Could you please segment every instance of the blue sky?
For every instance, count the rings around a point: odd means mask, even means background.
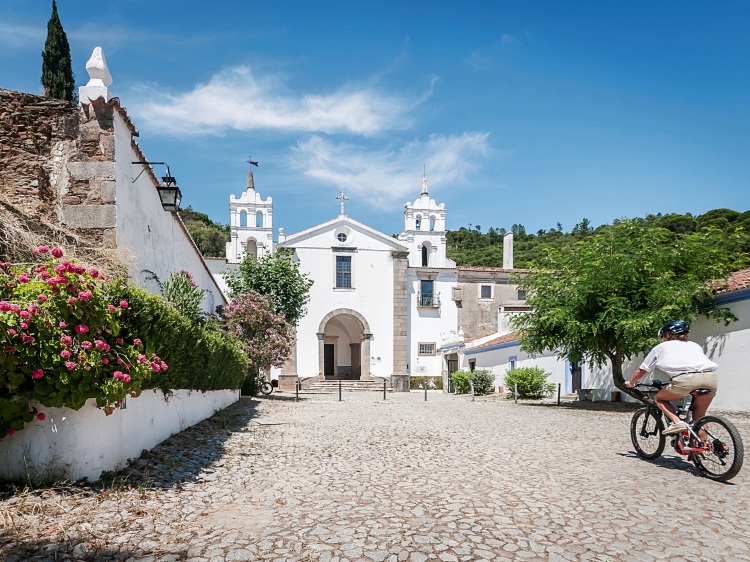
[[[418,196],[424,163],[432,197],[447,205],[449,229],[474,223],[484,229],[524,224],[529,232],[554,227],[559,220],[567,231],[585,216],[596,225],[618,217],[660,212],[701,212],[718,207],[750,209],[750,2],[323,2],[215,2],[126,0],[94,3],[62,0],[57,5],[70,41],[78,85],[86,83],[85,64],[94,46],[103,47],[114,81],[111,90],[126,106],[141,133],[139,141],[149,159],[167,161],[184,193],[184,202],[222,222],[228,222],[228,197],[244,189],[248,154],[261,163],[254,172],[259,193],[275,198],[275,225],[291,233],[336,216],[338,189],[347,190],[349,215],[389,234],[402,231],[403,203]],[[51,1],[0,0],[0,87],[39,94],[41,58]]]

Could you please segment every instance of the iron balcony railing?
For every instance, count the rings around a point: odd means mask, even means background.
[[[439,295],[427,295],[420,293],[418,296],[418,307],[425,308],[440,308],[440,302]]]

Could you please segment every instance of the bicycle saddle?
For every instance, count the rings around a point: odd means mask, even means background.
[[[697,389],[690,392],[690,394],[694,396],[700,396],[705,395],[711,392],[709,389]]]

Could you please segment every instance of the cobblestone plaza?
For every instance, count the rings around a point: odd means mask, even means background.
[[[750,499],[748,467],[728,485],[701,479],[690,464],[668,451],[655,463],[636,458],[628,435],[632,410],[613,404],[531,405],[493,398],[477,398],[430,393],[426,402],[422,393],[402,394],[345,393],[341,403],[331,394],[303,395],[298,403],[290,395],[244,401],[161,444],[101,488],[85,485],[6,496],[0,504],[4,519],[1,553],[6,561],[71,559],[153,561],[320,560],[324,562],[384,561],[555,560],[635,561],[668,560],[750,560]],[[731,416],[745,438],[750,434],[750,418]]]

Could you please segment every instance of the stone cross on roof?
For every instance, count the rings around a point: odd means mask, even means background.
[[[349,200],[349,197],[345,196],[345,194],[344,190],[341,190],[340,194],[335,198],[340,201],[340,214],[341,216],[345,215],[344,205],[346,200]]]

